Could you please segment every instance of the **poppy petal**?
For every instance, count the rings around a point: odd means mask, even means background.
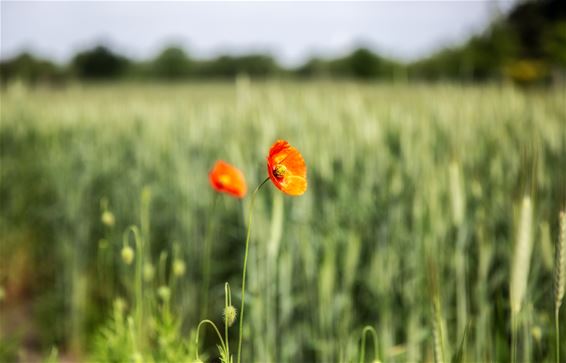
[[[307,182],[306,178],[299,176],[295,176],[291,175],[291,176],[286,177],[283,186],[284,192],[290,195],[297,196],[301,195],[305,193],[307,189]]]
[[[209,180],[211,185],[216,191],[224,193],[240,198],[244,197],[247,191],[247,187],[244,176],[241,171],[225,161],[218,160],[209,174]]]

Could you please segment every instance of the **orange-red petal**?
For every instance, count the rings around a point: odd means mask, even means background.
[[[242,198],[246,195],[247,187],[243,174],[239,169],[224,161],[218,160],[209,174],[209,180],[211,185],[216,191],[228,194],[235,197]]]
[[[270,150],[267,160],[269,177],[276,187],[287,194],[292,195],[301,195],[307,190],[306,167],[305,162],[300,152],[286,141],[282,140],[278,140],[273,145]],[[278,166],[284,170],[283,175],[276,175],[275,170]]]

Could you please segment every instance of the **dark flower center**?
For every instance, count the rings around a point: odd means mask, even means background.
[[[273,175],[278,179],[282,179],[286,173],[287,172],[287,168],[283,165],[279,164],[275,166],[273,170]]]

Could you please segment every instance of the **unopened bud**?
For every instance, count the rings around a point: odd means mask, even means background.
[[[542,333],[543,335],[542,329],[538,326],[534,326],[531,330],[532,335],[534,339],[538,342],[540,342],[542,338]]]
[[[184,275],[186,269],[184,261],[176,259],[173,263],[173,272],[175,276],[179,277],[183,275]]]
[[[121,298],[116,298],[113,304],[115,310],[121,313],[124,312],[127,306],[126,302]]]
[[[134,258],[134,251],[131,247],[127,246],[125,246],[122,248],[121,255],[122,259],[125,264],[130,265],[132,262]]]
[[[112,212],[108,211],[104,211],[101,216],[101,220],[103,224],[109,227],[112,227],[115,223],[115,218]]]
[[[143,363],[143,356],[138,352],[134,352],[132,356],[132,359],[134,363]]]
[[[143,272],[144,280],[148,282],[152,280],[155,274],[155,269],[151,263],[146,263],[144,266]]]
[[[229,327],[233,325],[233,324],[236,320],[237,314],[236,308],[234,306],[230,305],[226,306],[223,313],[225,322]]]
[[[164,302],[169,300],[170,298],[170,289],[166,286],[160,286],[157,291],[158,295]]]

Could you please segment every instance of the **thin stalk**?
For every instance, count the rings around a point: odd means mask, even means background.
[[[135,324],[137,340],[138,344],[141,348],[143,339],[142,335],[144,330],[143,327],[143,316],[144,312],[143,301],[143,278],[142,274],[144,253],[143,248],[143,241],[140,235],[139,229],[135,226],[131,225],[124,233],[123,240],[127,241],[130,232],[134,235],[134,241],[136,249],[135,263],[134,282],[135,312]],[[124,242],[124,246],[128,243]]]
[[[563,210],[559,215],[559,238],[556,245],[554,276],[555,287],[554,291],[555,295],[555,323],[556,335],[556,361],[560,363],[560,353],[559,313],[562,302],[564,296],[566,275],[566,214]]]
[[[517,328],[517,315],[516,313],[512,313],[511,320],[511,331],[512,336],[511,357],[511,363],[516,363],[517,359],[517,332],[516,334]]]
[[[559,363],[560,361],[560,340],[559,335],[560,337],[559,322],[559,309],[555,309],[555,316],[556,342],[556,362]]]
[[[246,278],[247,262],[249,246],[249,242],[251,233],[251,225],[253,218],[253,207],[257,193],[260,189],[269,179],[268,177],[254,190],[250,204],[249,210],[246,241],[245,244],[245,250],[243,268],[242,279],[241,302],[240,314],[239,327],[239,335],[238,348],[237,363],[240,363],[241,357],[241,350],[242,342],[244,313],[245,299],[245,286]]]
[[[225,313],[224,320],[225,318],[225,335],[226,353],[228,361],[230,362],[229,342],[228,329],[228,317]],[[231,304],[231,292],[229,284],[226,281],[225,286],[225,312],[227,308],[227,307],[232,305]]]
[[[136,247],[139,251],[139,258],[136,258],[136,272],[138,300],[137,304],[139,304],[138,317],[138,324],[140,345],[139,349],[144,349],[147,336],[144,324],[146,294],[143,279],[143,266],[149,255],[147,252],[151,250],[150,215],[150,208],[152,192],[150,186],[144,186],[142,189],[140,201],[140,229],[135,231],[136,243]]]
[[[378,348],[378,341],[377,334],[374,328],[370,326],[365,326],[362,332],[362,334],[361,349],[359,362],[364,363],[365,361],[365,356],[366,336],[369,331],[372,334],[374,347],[374,360],[375,360],[379,361]]]
[[[216,326],[211,320],[205,319],[200,322],[197,328],[196,341],[196,357],[198,361],[199,359],[199,355],[198,351],[199,343],[198,344],[199,338],[199,333],[200,329],[203,324],[210,324],[216,333],[220,341],[221,347],[223,350],[227,350],[223,339],[221,334]]]
[[[210,275],[210,267],[212,247],[211,238],[212,226],[212,222],[217,203],[218,197],[218,193],[215,193],[213,199],[211,210],[208,218],[206,231],[205,232],[204,249],[205,257],[204,255],[203,274],[203,288],[204,286],[203,295],[203,303],[201,313],[201,319],[203,319],[207,316],[208,310],[208,306]]]

